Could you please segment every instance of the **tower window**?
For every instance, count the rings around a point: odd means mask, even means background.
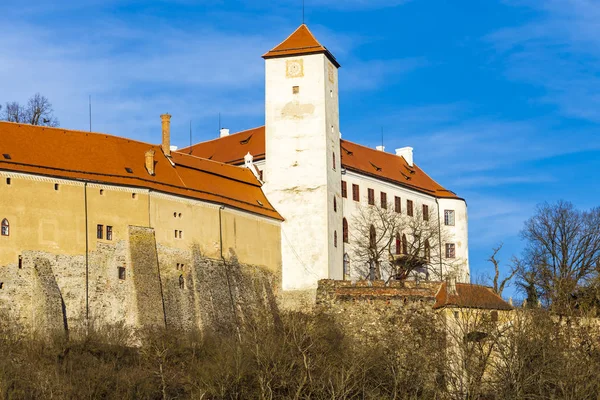
[[[112,240],[113,236],[113,227],[111,226],[107,226],[106,229],[106,239],[108,240]]]
[[[426,204],[422,205],[423,216],[423,220],[425,221],[429,221],[429,210],[428,205],[424,205]]]
[[[104,190],[102,189],[100,189],[99,193],[101,194],[99,195],[104,195]]]
[[[355,184],[352,185],[353,193],[353,200],[358,202],[359,200],[360,202],[359,191],[359,185]]]
[[[136,193],[132,193],[132,199],[135,199],[136,197]]]
[[[381,204],[381,208],[386,209],[387,209],[387,194],[383,192],[381,192],[380,195]]]
[[[455,215],[454,210],[445,210],[444,213],[444,221],[445,225],[450,226],[454,226],[455,224]]]
[[[347,185],[346,181],[342,181],[341,184],[342,197],[345,198],[347,198]]]
[[[184,279],[183,275],[180,275],[179,278],[179,287],[180,289],[184,289],[185,285]]]
[[[368,191],[368,203],[369,205],[373,205],[375,204],[374,195],[374,190],[369,188]]]
[[[99,224],[97,226],[97,239],[103,239],[103,234],[104,226]]]
[[[332,167],[335,172],[336,169],[336,159],[335,152],[332,152]]]
[[[407,215],[412,217],[414,215],[413,212],[413,201],[411,200],[407,200]]]
[[[300,89],[299,90],[299,86],[293,86],[292,90],[293,92],[293,94],[298,94]]]
[[[349,234],[348,223],[346,218],[343,218],[343,241],[344,243],[348,243],[349,241]]]
[[[446,253],[446,258],[455,258],[455,244],[453,243],[446,243],[445,247]]]
[[[11,185],[11,178],[6,178],[6,183],[7,185]]]
[[[338,248],[337,247],[337,231],[334,231],[334,247]]]
[[[1,227],[1,235],[4,236],[10,236],[10,227],[9,222],[6,218],[2,220]]]
[[[337,212],[337,203],[336,198],[334,195],[333,202],[333,206],[334,212]]]
[[[397,213],[401,213],[401,198],[397,196],[395,196],[395,212]]]
[[[22,269],[23,261],[22,257],[23,256],[19,255],[18,260],[18,268],[21,269]]]
[[[126,278],[126,271],[125,267],[118,267],[118,278],[121,280],[125,280]]]
[[[54,184],[54,190],[57,191],[59,190],[59,184]]]

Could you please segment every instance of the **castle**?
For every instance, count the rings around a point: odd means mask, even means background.
[[[360,263],[352,258],[353,217],[362,206],[376,205],[413,218],[431,219],[447,233],[434,249],[442,258],[457,262],[450,272],[440,260],[440,278],[452,273],[459,281],[469,282],[466,202],[434,181],[414,163],[412,147],[398,148],[394,154],[385,152],[383,147],[372,149],[341,139],[338,96],[338,61],[302,24],[291,36],[263,56],[266,68],[265,126],[233,134],[223,128],[219,138],[178,150],[170,144],[170,115],[162,114],[162,141],[159,146],[104,134],[0,122],[0,302],[6,311],[28,326],[54,326],[58,330],[84,321],[120,322],[133,326],[173,326],[184,329],[217,324],[223,319],[242,320],[255,303],[272,307],[275,299],[301,297],[314,299],[319,279],[364,279]],[[407,241],[402,232],[394,232],[396,253],[400,254]]]

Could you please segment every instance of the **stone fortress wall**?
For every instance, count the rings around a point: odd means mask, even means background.
[[[10,236],[0,236],[0,307],[25,329],[58,331],[84,326],[86,319],[93,325],[122,324],[135,328],[166,327],[186,330],[229,329],[260,311],[276,312],[276,295],[281,285],[280,222],[228,208],[141,189],[101,185],[22,174],[0,172],[0,219],[7,218],[10,223]],[[97,238],[98,225],[103,225],[103,239]],[[112,238],[106,238],[106,226],[112,226]]]

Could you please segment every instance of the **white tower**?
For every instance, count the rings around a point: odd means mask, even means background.
[[[331,53],[317,41],[304,23],[282,43],[264,55],[266,70],[266,162],[263,187],[270,201],[285,219],[282,228],[282,285],[284,290],[302,290],[315,289],[319,279],[342,279],[343,263],[340,145],[338,87],[338,71],[339,65]]]

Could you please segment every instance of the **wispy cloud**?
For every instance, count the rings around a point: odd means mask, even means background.
[[[507,76],[511,79],[532,84],[544,89],[547,93],[538,97],[538,102],[556,105],[562,114],[571,117],[600,123],[600,108],[596,107],[600,99],[600,37],[598,33],[600,26],[600,3],[593,0],[548,0],[546,1],[508,1],[509,5],[530,8],[538,12],[539,16],[530,22],[520,26],[509,27],[490,34],[487,39],[499,53],[507,56]]]

